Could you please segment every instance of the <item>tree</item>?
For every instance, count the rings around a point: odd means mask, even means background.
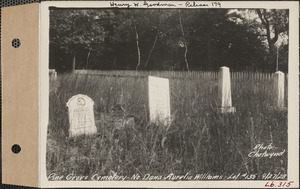
[[[181,14],[180,9],[178,9],[179,17],[179,22],[181,30],[183,42],[183,46],[185,47],[184,58],[186,66],[186,70],[189,71],[189,64],[187,58],[188,48],[186,38],[184,29],[183,24],[183,19]]]
[[[62,51],[60,57],[68,56],[67,61],[59,60],[60,64],[56,63],[55,56],[50,56],[50,63],[58,66],[62,65],[72,67],[72,59],[78,69],[98,69],[107,70],[118,69],[141,70],[218,70],[220,66],[228,66],[233,70],[269,70],[265,65],[269,52],[265,29],[262,25],[258,15],[254,9],[251,14],[256,16],[254,20],[247,19],[250,9],[168,9],[164,10],[158,9],[52,9],[50,16],[50,53],[54,54],[58,51]],[[284,18],[280,11],[276,10],[277,16],[267,16],[269,23],[273,25],[273,20]],[[281,54],[284,48],[280,48]],[[280,61],[286,60],[279,58]]]
[[[285,56],[286,52],[283,52],[282,49],[287,49],[282,47],[288,44],[288,10],[280,9],[270,9],[272,10],[264,9],[232,9],[230,12],[230,19],[239,25],[243,25],[247,27],[249,32],[250,32],[257,36],[266,47],[265,49],[267,53],[265,58],[264,65],[263,64],[264,69],[269,71],[274,72],[276,65],[277,50],[279,53],[279,58],[281,55]]]
[[[75,9],[55,9],[50,11],[50,45],[55,48],[59,48],[65,51],[65,53],[73,55],[72,70],[75,70],[76,64],[76,55],[81,55],[84,51],[86,54],[86,63],[84,67],[87,68],[88,66],[90,55],[93,50],[97,54],[101,54],[104,49],[100,47],[104,40],[106,33],[102,25],[97,22],[101,16],[101,12],[95,10]]]
[[[270,59],[272,65],[276,65],[276,49],[275,45],[278,40],[280,34],[288,32],[288,9],[284,10],[277,10],[273,9],[268,11],[265,9],[256,9],[256,11],[260,19],[262,25],[266,31],[265,33],[267,40],[269,49]]]
[[[262,64],[264,53],[264,47],[256,33],[251,32],[247,26],[243,24],[239,24],[233,20],[230,13],[231,9],[220,9],[216,10],[206,9],[196,9],[194,10],[183,10],[182,12],[185,18],[185,31],[189,45],[189,60],[191,69],[204,70],[217,70],[222,66],[228,66],[233,70],[240,70],[244,69],[251,70],[258,68]]]
[[[288,31],[288,10],[277,10],[273,9],[267,12],[267,10],[265,9],[259,10],[261,9],[256,9],[256,11],[260,19],[262,24],[264,27],[266,31],[266,35],[265,33],[268,43],[270,52],[272,52],[274,49],[275,44],[278,40],[279,35],[283,33]],[[273,34],[274,36],[272,37],[271,35]]]
[[[153,42],[153,44],[150,50],[144,66],[146,68],[147,68],[151,57],[154,49],[158,40],[159,36],[160,34],[161,36],[161,32],[162,28],[161,30],[162,17],[163,16],[159,15],[159,22],[158,20],[159,24],[157,26],[153,26],[153,29],[156,29],[156,33],[155,38]]]

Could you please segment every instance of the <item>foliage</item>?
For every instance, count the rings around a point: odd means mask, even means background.
[[[93,51],[94,55],[101,55],[103,52],[103,45],[105,37],[107,32],[103,28],[104,23],[98,21],[103,13],[97,11],[86,9],[88,10],[82,9],[75,10],[71,9],[53,9],[49,11],[51,16],[50,23],[50,49],[58,51],[60,50],[63,55],[62,56],[70,55],[75,56],[81,56],[85,53]],[[57,61],[54,53],[50,60]],[[87,65],[81,66],[83,67]]]
[[[230,19],[239,24],[246,26],[249,30],[257,35],[263,44],[265,44],[268,54],[267,54],[265,63],[269,70],[275,71],[276,60],[277,54],[276,48],[285,49],[288,44],[288,25],[289,27],[288,9],[273,9],[269,10],[265,9],[236,9],[230,11]],[[288,60],[284,58],[281,58],[282,62],[280,62],[282,70],[287,71]],[[288,51],[284,52],[280,52],[279,54],[280,58],[282,56],[286,57],[286,54]]]
[[[227,66],[234,70],[256,70],[271,71],[268,59],[271,56],[265,42],[264,31],[257,15],[255,20],[251,21],[243,15],[248,9],[236,11],[229,9],[168,9],[162,10],[156,9],[53,9],[50,12],[50,67],[63,71],[70,69],[72,62],[72,56],[76,56],[76,68],[80,69],[125,70],[186,70],[189,66],[189,70],[216,70],[221,66]],[[271,34],[277,27],[281,32],[288,25],[287,16],[283,10],[267,11],[266,19],[270,22]]]

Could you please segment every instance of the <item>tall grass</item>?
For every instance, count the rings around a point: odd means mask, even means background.
[[[271,143],[279,149],[287,149],[287,111],[278,111],[274,106],[274,100],[272,76],[249,76],[245,79],[237,74],[232,76],[232,102],[237,111],[235,114],[219,114],[218,109],[219,103],[217,99],[217,78],[215,74],[199,75],[195,72],[191,77],[183,74],[180,78],[176,78],[176,72],[172,75],[159,72],[151,74],[170,78],[171,109],[173,120],[169,129],[160,124],[151,124],[148,117],[147,82],[146,74],[114,77],[88,72],[79,74],[72,73],[59,75],[56,80],[50,80],[50,99],[47,147],[47,174],[54,173],[61,175],[72,173],[87,175],[91,176],[96,173],[106,175],[116,172],[120,175],[132,175],[138,173],[142,175],[149,173],[153,175],[184,174],[188,172],[192,174],[201,173],[219,174],[228,176],[233,173],[252,173],[256,174],[269,173],[287,173],[287,153],[280,157],[266,158],[251,158],[247,156],[253,149],[256,144],[262,144],[266,145]],[[86,94],[95,101],[94,109],[96,124],[99,134],[92,136],[84,136],[73,138],[68,137],[69,124],[66,103],[75,94]],[[124,116],[133,116],[136,124],[129,124],[122,128],[116,128],[115,123],[116,118],[112,115],[111,108],[116,104],[122,104],[126,111]]]

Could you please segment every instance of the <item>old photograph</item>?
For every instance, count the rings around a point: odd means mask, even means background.
[[[290,9],[246,8],[220,8],[222,3],[207,4],[199,2],[155,3],[143,1],[127,4],[123,2],[108,2],[110,7],[69,7],[49,6],[49,52],[48,56],[49,88],[49,112],[46,145],[46,175],[48,181],[221,181],[258,181],[277,180],[288,185],[292,184],[288,178],[288,104],[290,21]]]

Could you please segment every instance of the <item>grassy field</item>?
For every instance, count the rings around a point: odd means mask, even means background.
[[[94,74],[77,74],[71,73],[59,75],[56,80],[50,79],[50,99],[47,147],[47,174],[67,175],[71,173],[78,175],[87,175],[90,179],[93,174],[106,175],[114,174],[131,176],[139,173],[142,177],[147,174],[165,176],[170,174],[183,175],[187,173],[192,175],[207,173],[214,175],[223,175],[222,179],[226,179],[228,175],[241,173],[256,174],[255,179],[260,179],[264,173],[287,173],[287,111],[278,111],[274,105],[274,99],[272,75],[266,77],[262,74],[245,76],[236,74],[232,76],[232,102],[237,112],[233,114],[220,114],[217,109],[218,105],[217,96],[217,79],[215,74],[200,75],[195,72],[189,76],[172,74],[152,73],[152,75],[159,75],[170,79],[171,111],[174,120],[168,130],[162,125],[150,123],[148,118],[147,79],[144,74],[127,77],[112,77]],[[98,131],[97,135],[72,138],[68,137],[69,124],[66,103],[75,94],[85,94],[93,99],[95,103],[94,107],[95,119]],[[276,146],[277,152],[285,151],[282,156],[269,158],[269,157],[254,158],[247,155],[259,144]],[[125,109],[125,117],[133,117],[135,124],[129,124],[122,127],[116,127],[116,120],[111,111],[111,107],[120,103]]]

